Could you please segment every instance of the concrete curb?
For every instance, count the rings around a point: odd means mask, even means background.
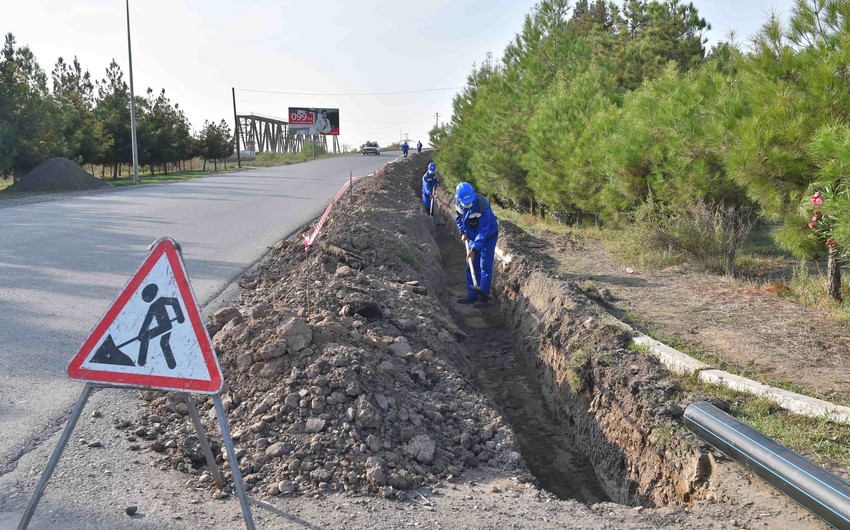
[[[647,349],[665,368],[677,374],[686,376],[697,372],[699,380],[706,383],[721,385],[737,391],[748,393],[774,401],[783,409],[796,414],[843,424],[850,424],[850,407],[838,405],[822,400],[766,385],[744,377],[715,369],[707,364],[670,347],[635,330],[627,324],[611,317],[617,325],[632,334],[632,342]],[[513,257],[497,247],[495,256],[505,265],[511,263]]]

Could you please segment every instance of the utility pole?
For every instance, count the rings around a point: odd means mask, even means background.
[[[241,159],[239,137],[239,123],[236,108],[235,91],[235,87],[232,87],[232,95],[234,116],[235,126],[235,133],[236,143],[235,141],[238,166],[241,169]]]
[[[435,128],[438,128],[439,126],[439,115],[438,111],[435,115]]]
[[[140,181],[138,169],[138,153],[136,127],[135,107],[133,78],[132,57],[130,35],[129,0],[126,0],[127,31],[128,41],[129,69],[129,76],[131,123],[131,138],[134,176],[133,180],[137,182]]]

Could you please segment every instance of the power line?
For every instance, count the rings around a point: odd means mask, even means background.
[[[398,95],[411,94],[462,89],[466,87],[446,87],[444,88],[436,88],[410,91],[388,92],[358,93],[317,93],[295,92],[264,90],[241,88],[237,88],[238,91],[249,92],[287,95],[316,96],[367,96],[390,95]]]

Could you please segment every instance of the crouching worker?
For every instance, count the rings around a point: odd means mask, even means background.
[[[456,186],[456,222],[460,232],[462,240],[469,243],[469,248],[466,259],[472,262],[472,271],[467,267],[466,278],[467,296],[456,301],[462,304],[473,304],[477,308],[487,307],[490,294],[496,243],[498,238],[498,223],[492,211],[490,203],[485,197],[477,194],[472,186],[466,182],[462,182]],[[478,280],[478,289],[475,288],[472,273]]]
[[[432,200],[437,187],[441,182],[436,171],[436,167],[435,163],[431,162],[428,167],[428,171],[422,176],[422,199],[426,212],[433,217]]]

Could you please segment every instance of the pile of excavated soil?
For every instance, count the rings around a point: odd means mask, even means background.
[[[306,254],[301,244],[279,243],[253,276],[242,281],[245,292],[238,307],[218,310],[210,327],[227,383],[223,397],[248,489],[267,494],[320,491],[350,491],[394,498],[403,491],[462,474],[463,470],[484,463],[533,482],[523,463],[513,434],[494,402],[470,385],[471,367],[461,342],[466,336],[453,322],[436,296],[442,288],[435,280],[439,265],[438,248],[424,244],[428,223],[419,213],[409,188],[397,185],[412,172],[424,173],[428,159],[392,164],[357,187],[353,204],[339,203],[315,246]],[[179,399],[152,396],[153,411],[142,419],[137,435],[152,440],[152,449],[162,451],[170,467],[199,470],[205,462]],[[211,400],[200,404],[210,432],[216,431]],[[210,480],[208,476],[199,475],[199,485]]]
[[[51,192],[87,190],[109,188],[108,184],[90,174],[78,164],[66,158],[60,157],[55,157],[47,160],[23,176],[18,182],[6,189],[11,192]]]

